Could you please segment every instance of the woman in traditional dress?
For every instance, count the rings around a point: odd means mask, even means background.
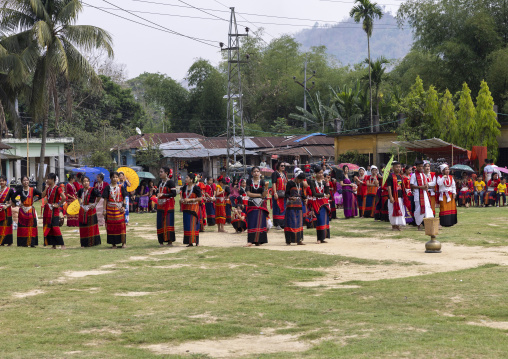
[[[36,197],[42,198],[42,193],[35,188],[30,188],[30,179],[26,176],[22,176],[22,189],[14,197],[20,196],[20,206],[18,218],[17,239],[17,247],[34,247],[38,245],[38,240],[37,219],[34,206],[35,198]]]
[[[74,202],[74,201],[78,199],[77,194],[79,190],[76,188],[80,188],[80,184],[76,180],[75,174],[70,174],[65,189],[67,206]],[[67,218],[67,227],[79,227],[80,226],[78,215],[71,215],[66,212]],[[78,186],[75,184],[78,183]]]
[[[379,187],[378,168],[374,164],[371,168],[371,175],[365,177],[366,194],[364,198],[364,208],[363,217],[368,218],[373,218],[374,216],[376,204],[377,192]]]
[[[215,195],[216,201],[216,221],[218,228],[218,232],[225,232],[224,228],[226,221],[226,200],[227,194],[225,190],[225,185],[224,178],[222,175],[217,178],[218,185],[216,189]]]
[[[44,243],[45,246],[52,246],[52,249],[56,249],[56,246],[60,245],[62,249],[66,249],[60,228],[60,208],[66,200],[66,197],[61,188],[55,183],[57,177],[55,173],[49,173],[46,182],[46,187],[42,195],[43,198],[46,197],[46,202],[44,206],[43,219]]]
[[[173,174],[172,170],[167,167],[162,167],[159,171],[160,181],[158,185],[157,216],[157,234],[159,243],[161,247],[166,243],[171,247],[176,238],[175,235],[174,218],[175,198],[177,194],[174,181],[171,179]]]
[[[497,188],[500,182],[498,173],[494,172],[491,177],[491,178],[487,183],[487,189],[484,202],[485,206],[496,206],[497,200]]]
[[[389,222],[388,205],[389,200],[388,191],[388,180],[383,184],[382,180],[383,176],[380,174],[378,174],[378,180],[380,184],[376,197],[376,203],[374,219],[380,221]]]
[[[280,162],[276,164],[276,171],[272,173],[272,197],[273,219],[273,224],[274,228],[280,230],[284,227],[285,209],[285,198],[284,198],[287,180],[285,173],[285,164]]]
[[[149,200],[150,191],[149,187],[146,182],[147,181],[143,181],[140,187],[139,196],[139,202],[138,206],[140,210],[140,212],[148,212]]]
[[[230,191],[231,193],[229,198],[232,206],[234,209],[238,204],[242,204],[240,202],[241,198],[240,197],[239,190],[240,186],[239,181],[236,177],[233,181],[232,187],[231,185],[230,187]],[[234,210],[233,213],[234,215]]]
[[[200,204],[202,200],[202,194],[200,188],[195,183],[196,175],[191,173],[185,177],[185,185],[181,189],[181,205],[183,213],[184,239],[182,244],[187,244],[187,247],[192,247],[194,244],[199,245],[199,233],[200,225],[199,220]]]
[[[305,173],[300,170],[296,175],[295,180],[288,181],[286,188],[286,193],[285,197],[287,200],[286,204],[285,223],[284,231],[285,235],[286,244],[290,246],[292,242],[298,245],[304,245],[303,240],[304,236],[303,231],[303,210],[305,195],[303,186],[303,182],[305,182]]]
[[[335,194],[336,186],[336,179],[332,177],[330,172],[325,170],[326,174],[325,180],[327,181],[329,187],[330,195],[329,199],[330,209],[331,210],[330,215],[330,220],[335,219],[337,219],[337,211],[335,201],[333,194],[334,192]]]
[[[10,246],[13,244],[13,225],[12,212],[11,208],[15,199],[15,191],[7,186],[7,178],[3,174],[0,178],[0,245],[3,246],[5,245]]]
[[[98,221],[96,211],[96,207],[100,199],[100,192],[95,188],[90,188],[90,177],[84,176],[82,180],[83,182],[83,188],[78,191],[77,195],[80,206],[79,216],[80,234],[80,242],[82,248],[96,246],[101,244],[101,239],[99,231]]]
[[[200,226],[200,232],[204,232],[206,227],[207,222],[206,209],[205,203],[203,200],[200,204],[199,218]],[[198,174],[196,176],[196,184],[200,189],[202,194],[203,194],[206,188],[206,184],[204,183],[204,179],[202,182],[202,176]]]
[[[306,198],[304,202],[304,209],[301,210],[303,210],[304,222],[308,230],[309,229],[315,228],[317,219],[313,208],[312,191],[309,184],[308,185],[308,181],[306,181],[304,187],[304,193]]]
[[[98,190],[100,199],[96,207],[96,212],[99,226],[103,226],[105,225],[105,221],[103,213],[104,211],[104,200],[102,197],[103,192],[105,188],[109,185],[107,182],[104,182],[104,175],[103,173],[99,173],[96,177],[96,181],[94,185],[94,187]]]
[[[124,208],[125,224],[126,226],[129,225],[129,209],[130,199],[129,195],[128,190],[127,188],[131,186],[131,184],[125,176],[126,175],[122,172],[118,172],[118,185],[124,188],[125,190],[125,198],[124,196],[125,204]]]
[[[412,191],[410,182],[412,173],[412,166],[406,165],[402,174],[402,177],[404,189],[409,200],[410,206],[409,208],[406,208],[406,214],[405,219],[407,224],[415,225],[415,221],[413,215],[415,208],[414,200],[414,196]]]
[[[367,187],[366,183],[365,168],[361,167],[359,169],[359,174],[355,179],[355,183],[356,183],[358,187],[357,192],[357,204],[359,211],[359,216],[364,218],[365,214],[365,208],[366,204],[368,187]]]
[[[213,177],[209,177],[207,180],[207,184],[203,193],[203,197],[205,202],[205,206],[207,219],[207,226],[216,226],[216,218],[215,199],[216,185],[215,185]]]
[[[424,174],[426,177],[429,188],[428,189],[429,198],[434,217],[435,216],[436,200],[436,186],[437,188],[436,176],[434,172],[431,172],[431,167],[430,162],[426,161],[424,161]]]
[[[111,183],[110,185],[106,187],[103,193],[104,203],[104,214],[106,221],[107,239],[107,243],[112,245],[112,248],[116,248],[120,244],[122,248],[126,248],[126,218],[125,213],[127,205],[127,191],[124,185],[119,185],[120,175],[118,172],[113,172],[110,177]]]
[[[329,204],[329,188],[324,180],[323,169],[318,166],[314,168],[315,176],[315,180],[311,180],[309,184],[312,195],[312,198],[309,200],[316,217],[316,221],[315,225],[317,237],[317,243],[327,243],[326,240],[330,238],[329,216],[330,209]]]
[[[226,214],[226,224],[231,224],[232,222],[232,203],[230,198],[231,196],[231,189],[230,185],[231,181],[229,177],[225,177],[225,187],[224,185],[225,194],[226,200],[225,198],[226,208],[225,206]]]
[[[438,177],[437,182],[439,188],[440,214],[439,212],[441,226],[446,227],[451,227],[457,223],[456,196],[456,186],[454,178],[450,174],[450,170],[447,164],[442,164],[440,167],[442,175]]]
[[[246,187],[246,191],[249,198],[247,209],[247,222],[248,242],[246,246],[249,247],[253,245],[258,246],[268,243],[267,234],[267,221],[268,211],[265,200],[267,193],[264,180],[260,178],[261,173],[259,167],[255,166],[251,171],[252,179],[247,180]]]
[[[355,186],[349,177],[349,168],[346,164],[343,167],[343,177],[340,182],[341,184],[343,195],[343,202],[344,214],[346,219],[352,218],[358,215],[357,203],[355,199],[354,190],[353,186]]]
[[[240,204],[242,204],[242,211],[245,215],[246,214],[246,210],[248,203],[248,196],[246,190],[246,181],[245,179],[241,179],[240,182],[239,193],[240,199],[237,201],[240,201]]]

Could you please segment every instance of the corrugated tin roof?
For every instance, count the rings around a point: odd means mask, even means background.
[[[293,156],[310,156],[314,157],[327,156],[334,156],[335,152],[333,146],[302,146],[300,147],[282,148],[274,150],[272,149],[265,149],[260,151],[266,153],[271,153],[284,156],[284,155]]]
[[[169,142],[176,141],[182,138],[196,138],[200,139],[205,137],[198,134],[192,133],[154,133],[150,134],[145,134],[132,136],[127,139],[123,144],[119,145],[121,150],[128,149],[137,149],[143,147],[152,142],[159,145]],[[119,149],[115,145],[114,150]]]
[[[279,147],[282,142],[286,140],[284,137],[253,137],[249,138],[259,147],[257,148],[272,148]]]
[[[467,153],[467,150],[458,146],[452,144],[437,138],[430,139],[419,140],[409,141],[393,141],[392,143],[405,148],[409,150],[422,152],[423,151],[429,150],[429,151],[442,149],[448,147],[451,149],[451,146],[453,146],[454,150]]]
[[[13,147],[5,143],[1,142],[0,143],[0,150],[7,149],[12,149]]]
[[[334,137],[329,137],[323,134],[319,133],[314,133],[316,134],[296,136],[287,139],[282,142],[279,146],[294,146],[298,145],[302,146],[309,145],[334,145]]]
[[[197,138],[180,138],[175,141],[171,141],[160,145],[160,149],[163,150],[178,150],[197,149],[201,149],[205,148],[202,143],[202,140]]]
[[[202,158],[223,156],[227,156],[227,148],[221,148],[219,149],[197,149],[175,150],[161,150],[163,157],[168,158]],[[257,153],[253,151],[245,150],[246,155],[256,155]]]

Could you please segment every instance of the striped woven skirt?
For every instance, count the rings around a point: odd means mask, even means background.
[[[210,226],[215,226],[216,224],[216,217],[215,204],[212,202],[206,202],[205,206],[206,210],[207,218],[207,225]]]
[[[126,221],[125,214],[115,205],[109,202],[108,202],[106,214],[107,243],[113,245],[126,244]]]
[[[86,212],[81,208],[79,213],[80,237],[81,247],[90,247],[102,244],[101,243],[101,239],[99,231],[98,221],[96,211],[96,209],[91,209]]]
[[[303,240],[303,218],[302,205],[301,201],[288,201],[286,206],[285,217],[285,223],[284,227],[285,239],[287,244],[293,243],[297,243]]]
[[[175,241],[176,237],[175,238],[174,215],[174,210],[157,209],[157,234],[158,240],[160,244],[167,243],[171,243]]]
[[[183,243],[188,245],[191,244],[199,244],[199,235],[200,225],[199,218],[198,214],[194,211],[187,210],[183,210],[183,216],[184,238]]]
[[[31,207],[27,214],[22,207],[20,208],[18,218],[17,241],[17,246],[24,247],[34,247],[38,245],[38,238],[37,221],[35,213],[35,208]]]
[[[4,219],[0,222],[0,245],[12,245],[13,243],[13,235],[12,224],[13,222],[12,217],[12,213],[10,208],[7,208],[9,209],[3,211],[3,215]]]
[[[443,195],[443,199],[440,203],[440,214],[439,212],[441,226],[446,227],[450,227],[457,224],[457,214],[456,203],[454,199],[447,203],[447,199],[445,195]]]
[[[327,208],[325,206],[321,206],[319,212],[316,217],[317,217],[316,226],[317,240],[319,241],[323,241],[328,238],[330,238],[329,216],[329,212]]]
[[[247,206],[247,223],[248,243],[261,244],[268,243],[267,234],[267,219],[268,211],[262,208],[253,206]]]

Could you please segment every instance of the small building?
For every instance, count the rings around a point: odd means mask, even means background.
[[[8,179],[14,178],[19,181],[22,176],[29,175],[27,176],[37,178],[40,166],[40,158],[42,138],[29,138],[27,147],[27,139],[8,138],[3,140],[3,143],[8,145],[12,148],[3,150],[4,155],[16,156],[14,163],[6,162],[5,169],[2,162],[2,172],[5,173]],[[58,138],[47,137],[46,141],[44,165],[45,174],[53,172],[57,174],[61,180],[65,178],[64,163],[65,145],[71,144],[75,141],[72,137]],[[27,149],[28,151],[28,160],[29,164],[27,169]]]
[[[112,157],[119,167],[124,166],[131,167],[136,165],[136,152],[149,146],[160,146],[163,144],[176,141],[181,138],[194,138],[199,139],[205,137],[194,133],[149,133],[145,134],[137,135],[130,137],[123,143],[112,148]]]
[[[356,151],[360,154],[369,155],[369,163],[377,165],[388,162],[390,158],[390,152],[397,146],[392,142],[397,141],[397,134],[392,132],[376,132],[374,133],[348,134],[339,135],[335,136],[335,156],[336,158],[350,151]]]

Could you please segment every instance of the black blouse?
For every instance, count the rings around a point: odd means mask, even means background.
[[[246,183],[247,187],[246,187],[245,191],[248,192],[259,194],[263,194],[263,193],[265,190],[265,184],[264,180],[260,180],[259,184],[259,188],[254,188],[253,184],[253,180],[249,179],[248,179]]]
[[[286,193],[285,197],[287,198],[292,197],[298,197],[305,198],[305,196],[303,186],[304,185],[300,184],[300,193],[298,194],[297,195],[298,187],[295,181],[289,180],[286,187]]]
[[[24,195],[23,191],[23,187],[22,187],[11,197],[12,201],[15,201],[15,196],[16,198],[18,194],[20,197],[20,202],[22,203],[26,201],[27,197],[27,196]],[[42,196],[42,192],[40,192],[37,188],[33,188],[33,197],[39,197],[39,200]]]
[[[88,204],[92,204],[95,203],[96,199],[101,197],[100,191],[96,188],[89,188],[91,191],[90,199]],[[78,191],[77,195],[78,199],[81,199],[83,194],[86,191],[84,190],[86,189],[82,188]]]
[[[102,197],[103,199],[109,200],[110,196],[110,186],[108,186],[103,190]],[[121,194],[123,198],[122,203],[124,199],[125,200],[128,194],[126,188],[123,186],[121,186]]]
[[[192,188],[192,193],[196,194],[196,198],[198,198],[202,197],[202,192],[198,185],[194,185],[193,190]],[[187,185],[183,185],[185,186],[181,187],[182,198],[184,198],[183,193],[184,195],[187,189]]]
[[[317,184],[315,180],[311,180],[309,184],[312,192],[313,197],[320,198],[324,197],[325,194],[329,194],[329,187],[327,183],[323,180],[324,188],[324,193],[318,193],[317,190]]]
[[[160,197],[165,198],[169,198],[176,197],[177,193],[176,192],[176,188],[175,184],[173,180],[168,180],[166,183],[166,184],[162,190],[163,195]],[[157,187],[159,190],[162,183],[162,181],[159,181],[159,183]]]

